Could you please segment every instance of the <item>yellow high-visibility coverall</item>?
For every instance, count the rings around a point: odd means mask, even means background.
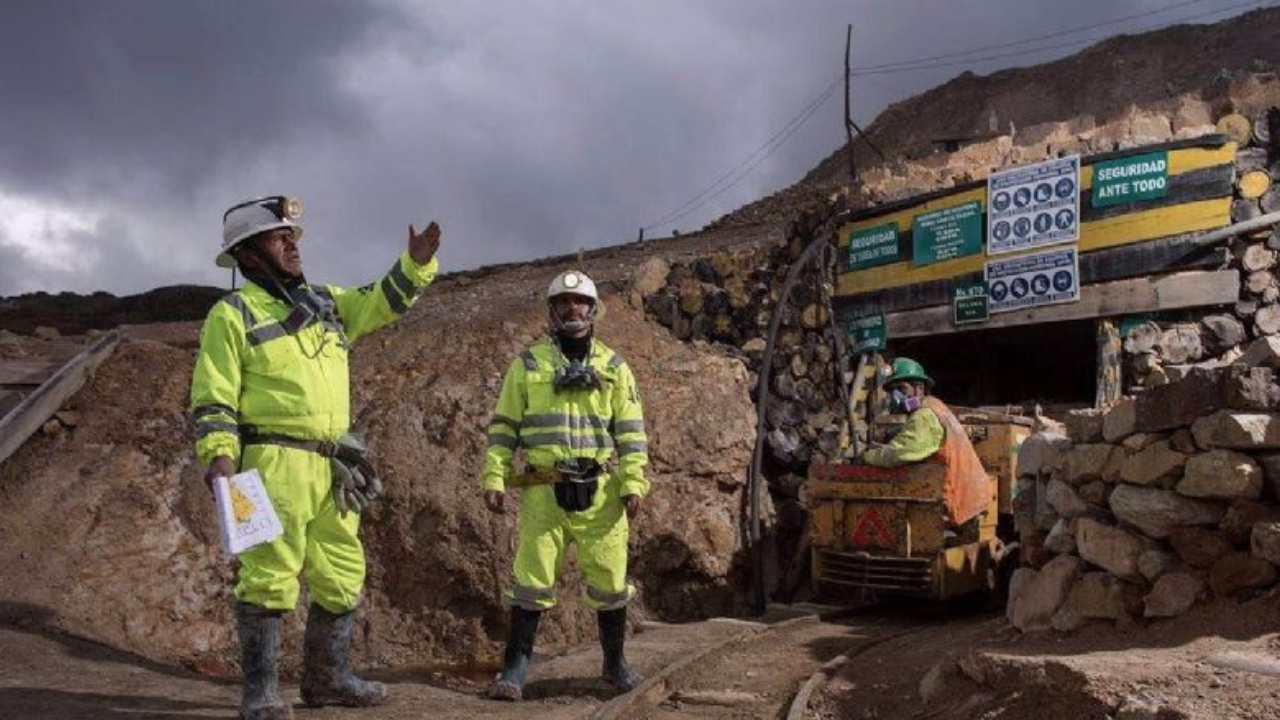
[[[567,362],[549,337],[527,348],[509,365],[490,427],[482,481],[484,490],[504,491],[511,474],[514,451],[523,446],[526,463],[536,468],[552,468],[559,459],[592,458],[604,464],[617,450],[617,467],[602,475],[592,505],[582,512],[566,512],[557,504],[552,485],[540,484],[521,488],[517,552],[513,565],[514,585],[506,592],[505,603],[531,610],[546,610],[556,604],[554,588],[568,545],[576,542],[578,563],[586,583],[586,604],[597,611],[624,608],[636,591],[627,579],[628,522],[620,497],[630,495],[646,496],[650,486],[643,473],[648,460],[642,408],[633,374],[620,356],[595,339],[587,362],[601,378],[602,387],[556,390],[552,383],[556,370]]]
[[[282,323],[292,308],[250,281],[215,304],[205,321],[192,382],[191,410],[196,429],[196,454],[204,465],[225,454],[242,470],[256,468],[285,530],[281,537],[243,552],[235,595],[240,601],[274,610],[293,610],[299,595],[298,573],[305,569],[311,599],[334,615],[353,610],[363,589],[366,562],[358,535],[359,513],[339,514],[331,492],[331,460],[313,452],[271,444],[241,444],[242,431],[286,436],[301,440],[336,440],[350,430],[348,343],[397,319],[415,303],[422,289],[433,280],[439,267],[436,258],[421,267],[405,252],[380,282],[360,288],[312,286],[313,291],[334,307],[333,319],[315,321],[291,335]]]
[[[945,433],[943,426],[937,414],[928,407],[921,407],[909,415],[906,422],[888,444],[870,448],[863,453],[863,461],[869,465],[889,468],[922,461],[937,453],[943,444]]]

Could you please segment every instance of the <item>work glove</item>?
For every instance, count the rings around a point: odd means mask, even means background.
[[[380,479],[367,462],[354,463],[349,466],[336,458],[331,460],[333,482],[332,484],[335,503],[341,514],[345,516],[348,511],[353,510],[358,513],[362,513],[372,501],[382,494],[383,488]]]

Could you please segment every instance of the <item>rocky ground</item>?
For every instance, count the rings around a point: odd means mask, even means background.
[[[971,618],[882,644],[841,667],[810,703],[808,718],[908,718],[957,720],[973,718],[1029,718],[1051,720],[1085,718],[1235,720],[1274,718],[1280,710],[1280,635],[1280,598],[1275,593],[1237,604],[1229,601],[1202,608],[1177,620],[1116,626],[1098,624],[1066,636],[1048,632],[1019,634],[999,619]]]
[[[650,681],[630,695],[613,699],[596,679],[600,652],[594,642],[538,650],[524,704],[493,703],[481,697],[495,665],[413,663],[370,672],[391,686],[392,700],[384,707],[361,711],[296,707],[298,719],[356,717],[376,720],[491,718],[653,718],[932,719],[1073,720],[1077,718],[1236,720],[1272,719],[1280,708],[1280,637],[1276,632],[1280,597],[1269,595],[1242,602],[1209,606],[1179,620],[1115,627],[1095,625],[1068,636],[1046,633],[1018,634],[992,614],[929,605],[889,603],[823,619],[801,616],[813,609],[774,608],[764,624],[720,619],[678,625],[640,623],[628,645],[628,655]],[[32,621],[0,629],[0,716],[20,718],[173,718],[234,716],[239,690],[234,680],[214,680],[64,635]],[[285,682],[284,694],[296,702],[296,683]],[[795,702],[798,692],[809,687],[807,702]]]

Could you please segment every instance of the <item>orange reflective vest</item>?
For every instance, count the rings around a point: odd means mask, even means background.
[[[944,463],[946,470],[944,489],[945,504],[950,522],[956,525],[962,524],[977,516],[989,506],[993,497],[991,482],[963,426],[945,403],[932,396],[926,396],[923,404],[937,415],[945,431],[945,438],[936,456]]]

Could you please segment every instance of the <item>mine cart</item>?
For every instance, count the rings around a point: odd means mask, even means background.
[[[854,463],[814,464],[800,494],[809,511],[812,584],[819,595],[830,601],[852,600],[867,592],[946,599],[977,592],[999,592],[1003,572],[1017,559],[1012,547],[1012,500],[1018,448],[1030,432],[1030,421],[1016,416],[958,413],[992,482],[988,509],[960,527],[949,527],[946,519],[949,496],[944,465],[933,459],[888,470]]]

